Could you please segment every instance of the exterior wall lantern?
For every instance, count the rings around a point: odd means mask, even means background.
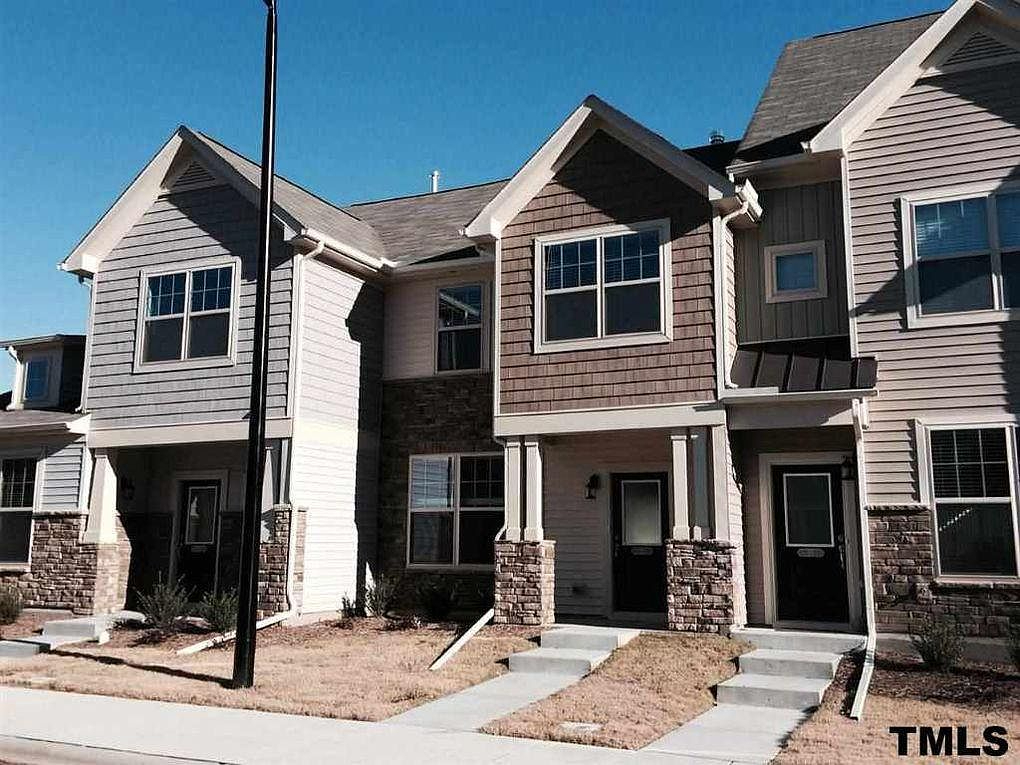
[[[596,472],[589,477],[585,485],[585,499],[592,500],[596,498],[596,493],[600,487],[600,476]]]

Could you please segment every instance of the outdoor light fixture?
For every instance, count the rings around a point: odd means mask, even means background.
[[[600,477],[597,473],[591,475],[588,479],[585,485],[585,498],[589,500],[595,499],[597,490],[600,488]]]
[[[841,464],[841,478],[844,480],[853,480],[855,477],[855,470],[854,465],[850,457],[845,457]]]

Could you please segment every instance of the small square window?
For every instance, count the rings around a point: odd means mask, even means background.
[[[825,242],[815,241],[791,244],[769,246],[765,248],[766,288],[766,302],[772,303],[826,298],[827,292],[825,258]]]

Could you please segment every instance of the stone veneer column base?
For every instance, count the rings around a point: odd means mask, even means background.
[[[294,570],[295,578],[301,576],[297,564],[302,560],[305,512],[295,512],[289,505],[275,505],[272,509],[272,529],[269,539],[262,541],[260,547],[258,596],[258,618],[262,619],[300,605],[289,603],[287,591],[290,548],[291,524],[296,521],[298,525],[296,530],[299,536]]]
[[[555,618],[554,610],[554,587],[555,583],[554,560],[555,541],[547,540],[542,542],[522,541],[500,541],[495,543],[495,623],[538,626],[552,624]]]
[[[728,634],[734,623],[733,548],[729,543],[713,540],[671,540],[666,541],[667,606],[667,625],[669,630]]]

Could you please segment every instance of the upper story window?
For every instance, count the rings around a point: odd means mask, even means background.
[[[668,221],[655,221],[631,226],[612,226],[564,235],[537,237],[535,245],[535,353],[668,341],[672,335],[670,238]]]
[[[477,370],[482,368],[483,351],[483,287],[480,283],[461,286],[440,288],[438,295],[437,336],[436,346],[437,350],[436,367],[438,372]]]
[[[1013,427],[982,427],[932,428],[929,433],[931,484],[935,516],[938,571],[942,575],[1016,577],[1018,570],[1016,475]]]
[[[904,220],[908,223],[904,246],[908,293],[908,315],[911,325],[974,323],[1012,318],[1020,307],[1020,189],[978,192],[904,199]]]
[[[141,349],[140,360],[142,364],[228,357],[231,353],[233,316],[235,311],[235,265],[231,264],[209,268],[142,275],[145,295],[141,325]]]
[[[825,242],[821,240],[765,247],[766,303],[774,303],[825,298],[827,293],[825,250]]]
[[[409,485],[408,564],[430,566],[491,566],[494,561],[494,540],[504,521],[504,474],[502,454],[464,454],[460,455],[426,455],[410,457]]]
[[[26,564],[29,560],[32,520],[32,511],[35,505],[36,460],[32,458],[0,458],[0,563]]]
[[[49,398],[50,368],[50,359],[46,355],[34,358],[30,358],[25,361],[24,401],[29,404],[41,402]]]

